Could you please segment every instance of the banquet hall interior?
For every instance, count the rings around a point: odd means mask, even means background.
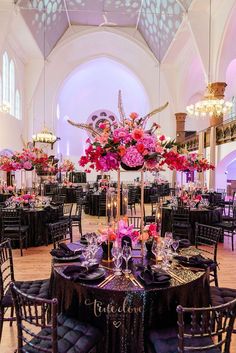
[[[0,286],[0,353],[21,353],[182,353],[187,352],[236,353],[236,200],[236,13],[236,0],[0,0]]]

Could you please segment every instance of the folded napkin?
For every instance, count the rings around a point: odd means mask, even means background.
[[[211,259],[205,258],[201,255],[195,255],[197,256],[188,257],[190,258],[183,256],[177,256],[174,258],[178,260],[178,261],[182,262],[187,265],[195,267],[203,268],[212,267],[216,265],[214,261]]]
[[[59,246],[59,248],[51,250],[50,254],[55,257],[60,258],[73,257],[73,256],[81,254],[83,252],[80,250],[72,251],[66,244],[62,243],[60,243]]]
[[[93,272],[98,268],[99,264],[92,264],[94,265],[89,265],[88,267],[77,265],[73,265],[67,266],[65,270],[63,272],[65,275],[71,278],[71,280],[75,281],[75,282],[86,278],[88,274],[92,273]]]
[[[145,283],[147,285],[153,285],[157,284],[159,285],[168,283],[170,281],[171,277],[169,274],[162,270],[161,270],[157,272],[152,270],[149,264],[146,268],[141,272],[140,277]]]
[[[190,239],[180,239],[179,242],[179,248],[187,248],[191,246],[191,244],[189,240]]]

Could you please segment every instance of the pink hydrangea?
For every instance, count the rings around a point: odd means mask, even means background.
[[[150,151],[155,151],[156,145],[156,140],[155,136],[152,136],[148,134],[144,134],[143,138],[139,140],[139,143],[142,143],[146,149],[148,149]]]
[[[129,146],[131,147],[128,147],[125,154],[122,158],[122,162],[127,165],[127,166],[132,167],[142,166],[144,162],[144,158],[143,157],[134,146]]]

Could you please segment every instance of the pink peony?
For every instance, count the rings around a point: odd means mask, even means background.
[[[114,138],[120,141],[125,141],[123,142],[128,143],[132,138],[129,132],[126,128],[120,127],[122,128],[115,129],[113,133],[113,138]]]
[[[129,146],[131,147],[128,147],[125,154],[122,158],[122,162],[127,165],[127,166],[132,167],[142,166],[144,162],[144,158],[143,157],[134,146]]]
[[[99,161],[100,164],[103,171],[117,170],[119,167],[119,163],[117,159],[117,154],[110,152],[109,151],[106,155],[101,157]]]

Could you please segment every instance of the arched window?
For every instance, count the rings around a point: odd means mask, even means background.
[[[2,73],[3,77],[2,81],[3,79],[2,85],[3,89],[2,98],[3,104],[9,103],[9,61],[8,54],[5,52],[3,55],[3,69],[2,67],[3,72]]]
[[[16,90],[15,99],[15,114],[14,114],[16,118],[20,120],[21,118],[21,106],[20,95],[18,90]]]
[[[10,63],[10,74],[9,78],[10,88],[10,95],[9,99],[10,107],[10,114],[14,116],[15,114],[15,66],[13,60],[11,60]]]
[[[1,111],[2,101],[2,78],[0,75],[0,109]]]

